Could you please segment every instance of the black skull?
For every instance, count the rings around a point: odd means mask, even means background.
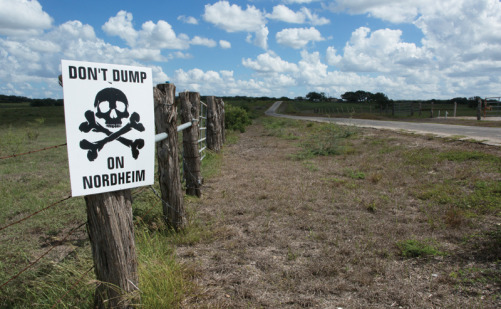
[[[106,126],[110,128],[118,128],[122,126],[122,119],[125,119],[129,117],[128,106],[128,102],[127,98],[124,93],[120,90],[115,88],[105,88],[97,93],[95,99],[94,106],[97,110],[96,117],[106,120],[105,121]]]

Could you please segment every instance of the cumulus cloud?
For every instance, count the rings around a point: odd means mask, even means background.
[[[210,70],[206,71],[196,68],[187,71],[180,69],[176,70],[172,80],[180,91],[188,90],[203,93],[223,96],[226,95],[232,96],[237,95],[259,96],[270,95],[274,92],[265,81],[253,79],[243,80],[235,79],[232,71],[225,70],[217,71]]]
[[[324,40],[319,31],[313,27],[308,28],[291,28],[285,29],[281,31],[276,34],[276,39],[278,43],[287,46],[297,49],[305,47],[309,42],[321,41]]]
[[[342,58],[342,56],[341,55],[337,55],[337,52],[335,48],[331,46],[330,45],[327,49],[326,54],[326,61],[328,65],[336,66],[337,65],[341,62]]]
[[[210,4],[205,5],[205,12],[203,16],[204,20],[228,32],[241,32],[239,31],[252,32],[259,31],[266,22],[262,12],[254,6],[248,5],[246,9],[244,10],[239,6],[235,4],[230,5],[228,1],[220,1],[212,5]]]
[[[188,36],[184,34],[177,34],[169,23],[161,19],[157,23],[150,21],[143,23],[139,31],[134,29],[132,22],[133,18],[132,14],[125,11],[119,11],[116,16],[110,18],[102,27],[106,34],[120,37],[131,47],[135,48],[152,49],[176,49],[181,50],[188,49],[191,44],[212,47],[218,45],[215,41],[197,36],[190,40]]]
[[[346,45],[344,49],[344,55],[342,61],[338,57],[332,54],[332,50],[328,51],[328,56],[330,60],[335,62],[343,69],[348,71],[365,72],[383,72],[400,71],[402,75],[407,70],[429,64],[432,58],[429,52],[424,48],[417,47],[414,43],[406,43],[401,40],[402,30],[382,29],[371,32],[370,28],[360,27],[353,32],[350,40]]]
[[[117,15],[110,18],[102,27],[103,31],[107,34],[113,36],[117,36],[121,38],[126,41],[129,46],[135,46],[136,40],[138,36],[137,32],[134,28],[132,24],[133,17],[131,13],[122,10],[117,13]]]
[[[256,31],[255,35],[254,44],[264,49],[267,49],[268,46],[267,43],[269,31],[267,27],[263,25],[264,26],[261,26],[260,30]]]
[[[220,1],[212,5],[210,4],[205,5],[205,12],[203,16],[204,20],[215,25],[217,27],[231,33],[234,32],[243,32],[254,33],[255,37],[253,41],[251,40],[251,36],[247,35],[247,41],[251,41],[258,46],[264,49],[267,49],[267,39],[269,31],[266,25],[266,20],[263,13],[254,6],[247,5],[245,10],[235,4],[230,5],[228,1]]]
[[[53,20],[47,13],[43,11],[42,7],[37,0],[27,1],[29,0],[0,0],[0,35],[18,36],[33,35],[40,34],[42,30],[50,28],[52,25]]]
[[[202,45],[208,47],[213,47],[217,46],[217,45],[216,41],[212,40],[213,39],[204,38],[197,36],[196,36],[189,42],[193,45]]]
[[[294,3],[303,4],[319,1],[320,0],[282,0],[286,3],[292,3],[290,4]]]
[[[302,7],[299,12],[295,12],[286,6],[284,5],[278,5],[273,8],[272,13],[265,16],[270,19],[286,22],[289,23],[302,24],[308,22],[314,25],[321,25],[328,24],[330,21],[327,19],[319,16],[310,12],[309,8]]]
[[[395,0],[385,1],[363,0],[338,0],[330,2],[326,5],[323,6],[334,12],[346,11],[351,14],[368,14],[373,17],[383,19],[394,23],[411,22],[418,14],[420,8],[438,2],[431,0],[422,0],[418,1],[408,0]]]
[[[220,47],[224,49],[228,49],[231,48],[231,43],[225,40],[220,40],[219,43]]]
[[[196,25],[198,24],[198,20],[194,17],[190,16],[181,15],[176,19],[182,21],[183,23]]]
[[[259,55],[255,61],[249,58],[242,60],[242,64],[246,67],[254,70],[261,73],[274,73],[291,72],[295,72],[299,69],[296,64],[285,61],[275,54],[271,52],[267,52]]]

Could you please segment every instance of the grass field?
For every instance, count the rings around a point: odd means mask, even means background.
[[[396,293],[402,306],[420,305],[446,307],[466,301],[473,307],[493,308],[501,302],[501,237],[501,157],[499,148],[463,142],[277,119],[257,119],[250,136],[245,135],[239,145],[237,135],[229,135],[225,151],[220,155],[209,153],[202,167],[205,178],[209,180],[202,199],[186,198],[189,220],[188,228],[180,234],[171,233],[163,222],[160,202],[149,189],[133,189],[133,210],[139,259],[141,297],[144,308],[208,307],[218,308],[274,306],[284,299],[270,298],[268,303],[258,297],[272,291],[298,300],[289,307],[322,304],[318,299],[328,299],[334,295],[356,295],[360,302],[344,300],[347,304],[363,306],[372,299],[386,299],[390,293]],[[51,249],[49,253],[34,266],[0,289],[0,308],[51,307],[64,296],[57,308],[84,308],[92,306],[95,283],[89,243],[85,228],[80,225],[86,221],[84,198],[71,198],[19,224],[0,230],[0,285]],[[0,228],[69,196],[70,192],[66,148],[62,147],[8,159],[0,159]],[[65,143],[63,107],[5,106],[0,106],[0,157]],[[234,102],[238,106],[245,106],[258,117],[272,101],[255,105],[251,102]],[[265,256],[253,264],[246,264],[245,259],[269,252],[258,246],[260,241],[274,248],[274,256]],[[237,236],[247,235],[234,222],[257,227],[255,236],[241,240]],[[420,299],[420,292],[432,292],[437,288],[442,298],[433,302]],[[256,265],[262,270],[260,280],[243,272],[237,277],[232,270],[256,269]],[[268,166],[262,162],[267,156],[276,160]],[[232,280],[216,280],[230,273],[235,276]],[[302,287],[300,277],[312,284],[308,288]],[[263,284],[243,286],[250,279]],[[204,282],[210,275],[214,269],[215,281]],[[245,171],[250,173],[244,180],[239,177]],[[374,303],[386,308],[392,303]],[[305,248],[316,248],[309,256]],[[395,288],[399,281],[406,289]],[[432,281],[432,274],[437,274],[438,281]],[[416,283],[415,290],[411,290],[409,283]],[[203,268],[207,261],[213,268]]]
[[[299,101],[288,101],[284,112],[292,114],[316,114],[329,115],[335,117],[373,118],[371,119],[392,117],[392,109],[391,108],[385,111],[380,111],[375,105],[367,103],[341,102],[321,102]],[[432,105],[429,103],[421,103],[421,105],[416,102],[412,104],[412,117],[410,114],[410,105],[403,106],[397,101],[394,118],[416,119],[431,118],[431,113]],[[434,117],[438,117],[440,112],[440,117],[445,117],[446,111],[449,117],[453,117],[454,108],[453,104],[433,104]],[[466,105],[458,105],[456,111],[456,117],[470,116],[472,117],[476,116],[476,109],[471,108]],[[493,115],[493,112],[489,112],[489,115]]]

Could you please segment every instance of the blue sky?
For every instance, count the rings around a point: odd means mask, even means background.
[[[0,0],[0,94],[19,95],[37,98],[49,97],[62,98],[62,91],[57,82],[61,59],[147,66],[153,68],[155,84],[168,80],[174,83],[179,91],[198,91],[203,95],[234,95],[288,97],[304,96],[311,91],[324,92],[330,96],[340,97],[343,92],[361,90],[386,93],[391,99],[415,99],[448,98],[460,96],[501,96],[501,1],[495,0],[336,0],[170,1],[18,0]]]

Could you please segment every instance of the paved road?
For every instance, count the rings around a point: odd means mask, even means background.
[[[282,102],[277,100],[264,114],[275,117],[322,122],[332,122],[338,124],[383,129],[413,132],[423,134],[432,134],[436,136],[441,136],[448,137],[453,136],[462,139],[473,139],[491,145],[501,146],[501,128],[494,128],[454,125],[439,124],[431,123],[416,123],[392,121],[384,121],[360,119],[342,118],[333,118],[285,115],[277,113],[276,111]]]

